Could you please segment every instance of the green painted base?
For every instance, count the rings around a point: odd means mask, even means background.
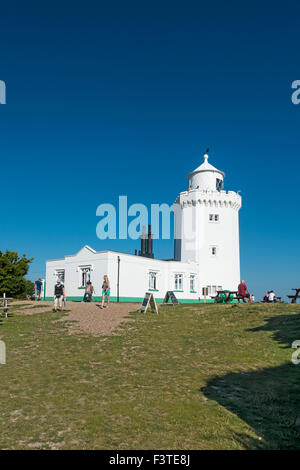
[[[134,303],[140,303],[142,302],[144,298],[136,297],[119,297],[119,302]],[[180,303],[204,303],[204,299],[178,299],[179,304]],[[68,301],[72,301],[81,302],[83,297],[81,296],[69,296],[66,300]],[[113,302],[117,302],[117,297],[113,296],[110,296],[110,301]],[[102,297],[96,296],[95,298],[94,296],[94,301],[99,302],[102,300]],[[163,303],[164,299],[162,298],[155,298],[156,302],[159,303]],[[53,297],[45,297],[45,299],[43,300],[49,301],[53,301]],[[214,299],[208,299],[207,298],[206,303],[214,303]]]

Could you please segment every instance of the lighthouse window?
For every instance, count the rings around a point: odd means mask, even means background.
[[[223,188],[223,183],[222,179],[218,179],[217,177],[216,182],[216,187],[217,191],[221,191]]]
[[[211,246],[210,248],[210,252],[211,256],[216,256],[217,254],[217,247],[215,246]]]
[[[212,222],[219,222],[219,214],[209,214],[209,221]]]
[[[175,283],[174,287],[175,291],[183,290],[183,274],[175,274]]]
[[[149,275],[149,289],[154,290],[158,289],[157,288],[157,273],[155,272],[150,272]]]

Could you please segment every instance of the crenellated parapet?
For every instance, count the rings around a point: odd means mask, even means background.
[[[234,209],[238,211],[241,207],[241,196],[237,192],[224,190],[220,191],[204,190],[195,189],[189,191],[181,192],[175,202],[175,203],[180,204],[181,208],[192,206],[200,206],[216,208],[220,207],[225,208],[230,208]]]

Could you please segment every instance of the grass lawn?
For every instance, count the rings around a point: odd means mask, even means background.
[[[63,314],[53,312],[21,316],[11,312],[9,318],[0,321],[0,336],[7,346],[7,364],[0,367],[0,448],[11,449],[41,448],[46,449],[237,449],[277,449],[300,448],[300,367],[291,363],[291,343],[300,338],[300,305],[275,304],[271,305],[256,304],[234,305],[193,305],[161,308],[159,315],[131,313],[134,322],[124,323],[113,337],[96,337],[85,335],[69,335],[66,323],[57,321]]]

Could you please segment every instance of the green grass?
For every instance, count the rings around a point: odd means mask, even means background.
[[[51,312],[29,316],[17,315],[11,312],[9,318],[0,321],[0,335],[7,348],[7,364],[0,367],[0,448],[11,449],[43,448],[102,449],[277,449],[300,448],[300,367],[291,363],[291,343],[300,338],[300,305],[252,305],[190,305],[162,308],[159,315],[131,313],[135,321],[123,324],[116,335],[109,337],[94,337],[86,335],[69,335],[65,322],[56,321],[62,316]]]

